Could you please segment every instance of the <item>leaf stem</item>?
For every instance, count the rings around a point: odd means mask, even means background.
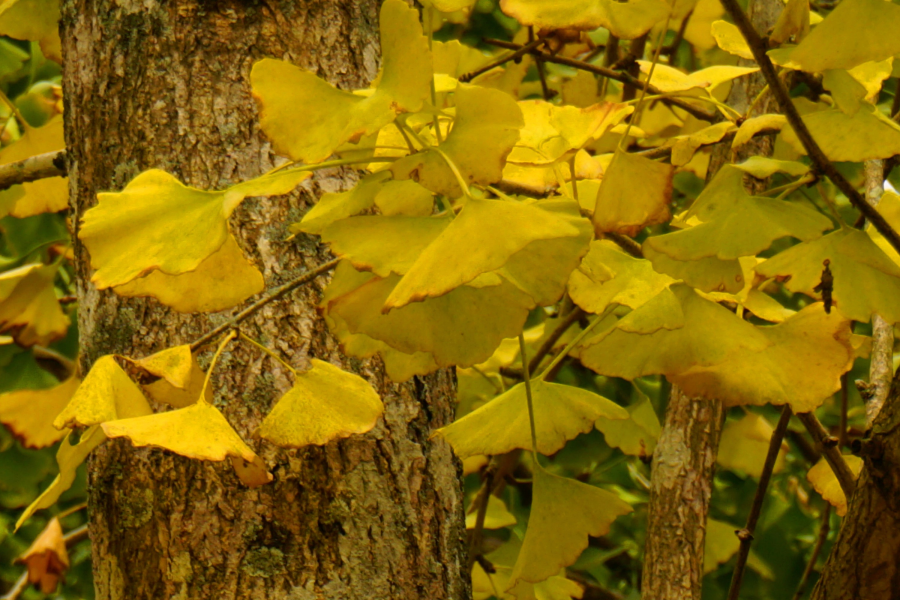
[[[215,367],[221,354],[225,348],[237,335],[234,329],[228,332],[219,345],[214,355],[206,374],[203,385],[201,389],[198,401],[200,403],[206,402],[205,394]]]
[[[526,391],[526,396],[530,427],[532,447],[532,456],[535,470],[540,468],[537,456],[537,444],[536,431],[530,375],[524,338],[524,334],[520,332],[519,336],[520,353],[522,358],[524,382]]]
[[[359,164],[365,164],[381,162],[394,162],[401,157],[380,156],[382,157],[351,158],[343,159],[338,159],[310,165],[304,165],[296,166],[297,162],[289,161],[266,172],[264,175],[270,175],[288,169],[299,171],[314,171],[322,169],[343,166],[349,166]]]
[[[8,107],[13,115],[22,125],[24,130],[28,130],[32,128],[17,107],[1,89],[0,91],[0,101]]]
[[[437,147],[432,147],[431,149],[440,155],[445,161],[457,180],[457,184],[460,186],[463,195],[472,200],[472,197],[469,188],[456,165],[448,155],[444,151]]]
[[[557,354],[551,362],[542,372],[537,378],[542,380],[568,355],[570,351],[578,345],[600,322],[604,320],[606,316],[612,312],[613,305],[609,305],[602,313],[598,315],[559,353]],[[528,373],[527,369],[524,374],[527,382]],[[524,352],[523,354],[523,364],[524,362]]]
[[[738,600],[744,572],[754,534],[768,486],[792,413],[790,405],[785,404],[782,410],[780,418],[772,434],[764,465],[760,476],[759,483],[750,510],[745,527],[735,532],[740,541],[736,564],[726,600]]]
[[[235,330],[241,340],[249,343],[280,363],[294,375],[296,376],[297,372],[293,367],[273,351],[269,349],[261,343],[250,337],[238,329]]]
[[[458,79],[460,82],[467,83],[471,81],[476,77],[506,63],[517,59],[534,50],[543,43],[544,39],[538,38],[519,48],[514,52],[473,71],[461,75]]]
[[[320,275],[329,271],[336,267],[341,259],[335,259],[319,266],[280,286],[271,289],[260,299],[236,315],[231,319],[215,328],[194,341],[190,346],[192,352],[205,345],[218,337],[222,333],[232,329],[269,303],[280,298],[292,290],[313,280]]]

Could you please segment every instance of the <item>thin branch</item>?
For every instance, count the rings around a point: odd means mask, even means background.
[[[605,232],[604,236],[615,243],[624,251],[635,258],[641,259],[644,258],[641,245],[639,244],[630,237],[612,232]]]
[[[480,75],[485,73],[510,61],[514,61],[534,50],[544,42],[543,38],[538,38],[523,46],[519,47],[516,51],[482,67],[473,71],[461,75],[458,80],[465,83],[471,81]]]
[[[741,543],[737,555],[737,561],[726,600],[738,600],[742,580],[754,534],[773,469],[785,435],[792,413],[790,405],[785,404],[782,410],[780,418],[772,434],[764,465],[760,477],[759,482],[747,520],[746,527],[735,532]]]
[[[89,537],[88,525],[84,524],[68,532],[63,538],[66,547],[69,548],[81,541]],[[20,577],[13,586],[0,600],[17,600],[25,590],[28,584],[28,572],[27,569]]]
[[[605,67],[595,65],[587,62],[533,50],[529,53],[545,62],[565,65],[596,74],[642,89],[647,88],[648,93],[655,94],[662,93],[656,86],[650,85],[628,74]],[[718,117],[698,108],[687,102],[677,98],[665,97],[660,100],[667,104],[678,107],[698,119],[709,122],[716,122]],[[524,47],[520,44],[487,38],[482,38],[485,43],[505,48],[517,50]]]
[[[576,307],[564,316],[555,329],[548,336],[537,350],[529,362],[529,372],[535,372],[538,368],[545,357],[550,353],[557,342],[570,327],[588,314],[579,307]],[[501,368],[501,376],[518,379],[523,379],[523,371],[519,369]]]
[[[803,596],[810,576],[815,567],[817,561],[828,535],[830,526],[831,503],[826,502],[822,514],[822,521],[817,538],[816,542],[811,555],[798,584],[793,600],[800,600]]]
[[[848,501],[852,496],[855,489],[855,477],[843,457],[839,449],[839,440],[828,433],[824,428],[821,423],[812,412],[797,413],[798,419],[802,422],[817,443],[840,484],[843,491]]]
[[[684,38],[685,32],[694,11],[694,9],[691,9],[682,21],[676,34],[676,35],[671,43],[662,49],[661,54],[667,56],[669,59],[670,64],[673,58],[672,57],[677,51],[677,50]]]
[[[239,313],[234,317],[200,337],[191,344],[190,349],[194,351],[212,341],[223,333],[232,329],[269,303],[282,297],[292,290],[313,280],[320,275],[329,271],[336,267],[341,259],[335,259],[317,267],[286,283],[271,290],[259,300]]]
[[[0,166],[0,191],[7,189],[15,185],[53,177],[64,177],[67,173],[65,149],[32,156],[23,160]]]
[[[484,473],[483,481],[477,497],[473,500],[473,504],[477,506],[477,511],[475,527],[469,534],[469,547],[468,570],[471,571],[478,557],[482,554],[481,549],[484,523],[488,505],[494,483],[495,474],[498,468],[498,462],[497,457],[493,457],[490,462]]]
[[[779,78],[773,64],[766,53],[768,49],[766,42],[760,37],[739,4],[737,0],[721,0],[723,5],[741,32],[747,43],[781,110],[819,172],[827,176],[847,197],[856,209],[861,212],[889,242],[894,249],[900,252],[900,235],[891,227],[880,213],[866,202],[864,198],[849,181],[840,174],[815,141],[792,101],[787,89]]]
[[[673,147],[674,146],[661,146],[644,150],[637,151],[632,153],[650,159],[670,159]],[[698,148],[720,144],[729,143],[733,141],[737,132],[728,132],[719,141],[701,144]],[[766,128],[755,133],[752,137],[754,138],[766,136],[779,133],[780,129],[772,129]]]

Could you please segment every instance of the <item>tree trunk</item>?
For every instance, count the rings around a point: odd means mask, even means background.
[[[860,444],[865,464],[837,538],[811,596],[811,600],[843,600],[853,598],[868,600],[895,600],[900,597],[900,370],[894,377],[889,395],[874,423],[871,435]]]
[[[452,421],[455,379],[449,370],[399,386],[389,383],[379,362],[343,358],[315,309],[325,277],[268,307],[246,324],[246,331],[282,353],[293,366],[304,368],[313,355],[363,374],[383,397],[387,411],[373,432],[321,447],[285,452],[250,437],[276,399],[291,383],[284,368],[251,348],[234,343],[223,356],[214,375],[216,403],[235,428],[262,456],[276,479],[255,490],[242,486],[227,463],[196,462],[158,449],[133,449],[126,440],[110,441],[93,453],[89,466],[90,527],[97,599],[159,599],[468,598],[460,467],[445,442],[428,440],[431,431]],[[61,26],[65,63],[66,133],[74,228],[99,191],[120,189],[142,170],[161,167],[193,187],[216,188],[258,175],[274,166],[270,146],[259,130],[247,76],[254,61],[266,56],[284,58],[321,74],[340,87],[360,87],[377,74],[377,0],[202,1],[64,0]],[[138,357],[193,340],[228,315],[179,315],[152,300],[121,298],[91,286],[88,252],[75,241],[83,371],[102,355],[120,353]],[[328,259],[314,236],[287,241],[287,224],[297,221],[319,191],[343,189],[356,178],[353,172],[330,170],[301,194],[244,202],[232,218],[232,230],[273,286]]]

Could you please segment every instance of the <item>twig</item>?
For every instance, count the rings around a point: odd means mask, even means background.
[[[637,80],[640,73],[640,67],[636,61],[644,58],[645,49],[648,37],[648,33],[632,40],[629,45],[629,63],[627,72],[632,79]],[[642,86],[639,88],[632,83],[627,83],[623,90],[622,100],[627,101],[636,98],[638,88],[646,92],[648,85]],[[648,73],[647,82],[652,78]]]
[[[814,445],[808,439],[803,432],[796,430],[788,429],[786,436],[793,444],[801,456],[812,466],[819,462],[821,455]]]
[[[628,74],[605,67],[595,65],[587,62],[533,50],[529,53],[545,62],[565,65],[596,74],[642,89],[646,87],[648,92],[652,94],[660,94],[661,92],[656,86],[650,85]],[[718,117],[694,106],[687,102],[677,98],[665,97],[660,100],[667,104],[678,107],[698,119],[709,122],[716,122]],[[485,43],[505,48],[518,50],[524,47],[520,44],[487,38],[482,38]]]
[[[604,237],[612,241],[627,253],[635,258],[641,259],[644,258],[641,245],[632,239],[630,237],[612,232],[604,232]]]
[[[831,504],[826,502],[822,514],[822,521],[816,542],[809,560],[799,581],[797,589],[792,600],[800,600],[803,596],[810,576],[815,567],[816,563],[829,533],[830,523]]]
[[[292,290],[313,280],[320,275],[327,272],[336,267],[341,259],[335,259],[321,265],[289,282],[274,288],[259,300],[239,313],[234,317],[200,337],[191,344],[190,349],[194,351],[210,342],[224,332],[234,328],[240,323],[252,315],[267,304],[280,298]]]
[[[15,185],[52,177],[64,177],[67,173],[65,149],[32,156],[23,160],[0,166],[0,190],[5,190]]]
[[[657,147],[638,151],[631,153],[650,159],[670,159],[673,146],[661,146]],[[736,132],[728,132],[720,140],[706,144],[701,144],[700,147],[732,142],[736,136]],[[765,128],[757,132],[752,136],[753,138],[766,136],[778,133],[781,130]]]
[[[824,428],[821,423],[812,412],[797,413],[798,419],[802,422],[817,443],[831,468],[837,478],[848,501],[852,496],[855,489],[855,477],[850,470],[839,449],[839,440],[828,433]]]
[[[781,110],[819,172],[825,174],[847,197],[856,209],[864,215],[896,250],[900,253],[900,235],[891,227],[880,213],[866,202],[864,198],[849,181],[840,174],[812,137],[809,131],[792,101],[788,91],[779,78],[773,64],[766,53],[768,49],[766,43],[758,34],[739,4],[737,0],[721,0],[723,5],[744,37]]]
[[[677,32],[675,37],[671,43],[662,49],[661,54],[668,57],[670,64],[673,55],[675,54],[682,41],[683,41],[687,26],[692,16],[694,9],[691,9],[682,21]]]
[[[541,37],[523,46],[519,47],[516,51],[482,67],[473,71],[461,75],[458,80],[465,83],[471,81],[478,76],[506,63],[510,61],[515,61],[538,47],[545,41]]]
[[[770,443],[759,482],[747,520],[746,527],[735,532],[740,541],[736,563],[727,597],[727,600],[738,600],[742,580],[755,530],[775,463],[783,441],[792,413],[790,405],[785,404],[782,410],[780,418],[771,436]]]
[[[88,525],[84,524],[68,532],[63,538],[65,544],[67,548],[71,547],[83,540],[88,538]],[[17,600],[27,587],[28,583],[28,571],[26,570],[20,577],[13,586],[0,600]]]
[[[841,384],[841,399],[839,433],[839,446],[842,448],[848,446],[847,430],[848,418],[849,373],[845,372],[840,378]]]
[[[481,549],[484,523],[488,505],[494,483],[494,477],[498,467],[497,457],[493,457],[490,462],[484,473],[482,484],[477,497],[472,501],[477,507],[477,511],[475,527],[471,532],[469,538],[469,548],[468,569],[470,572],[478,557],[482,554]]]
[[[570,327],[588,314],[579,307],[576,307],[569,312],[543,342],[529,362],[529,372],[535,372],[544,358],[550,353],[557,342]],[[500,371],[502,376],[517,379],[523,379],[523,373],[521,369],[502,368]]]

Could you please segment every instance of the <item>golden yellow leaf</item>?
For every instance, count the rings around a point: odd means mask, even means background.
[[[656,24],[666,19],[669,13],[669,6],[663,0],[632,0],[628,2],[617,2],[610,0],[501,0],[500,6],[503,12],[517,20],[523,25],[533,26],[537,29],[576,29],[591,30],[601,27],[608,29],[612,35],[622,39],[633,39],[646,33]]]
[[[159,379],[141,386],[150,398],[177,408],[182,408],[196,402],[199,398],[205,379],[205,375],[191,352],[189,345],[180,345],[137,360],[127,358],[132,364]],[[211,402],[213,398],[212,387],[207,387],[205,394],[206,401]]]
[[[499,498],[491,494],[488,499],[488,503],[483,526],[484,529],[499,529],[515,525],[517,521],[515,516],[508,511],[504,502]],[[473,510],[474,507],[470,506],[470,512],[466,516],[466,529],[474,529],[477,518],[477,509]]]
[[[438,430],[433,434],[448,441],[458,456],[463,459],[475,455],[499,455],[518,448],[531,449],[531,434],[527,406],[525,383],[519,383],[503,394],[451,424]],[[606,398],[583,389],[535,379],[531,382],[538,448],[540,454],[551,455],[561,449],[567,441],[592,429],[595,424],[603,432],[606,420],[627,419],[627,411]]]
[[[781,160],[762,156],[752,156],[743,162],[728,166],[752,175],[757,178],[762,179],[766,179],[777,173],[784,173],[791,176],[798,177],[807,174],[810,169],[809,165],[796,161]]]
[[[644,245],[643,250],[645,258],[651,262],[655,271],[683,281],[689,285],[705,292],[721,291],[734,294],[740,292],[745,286],[745,280],[739,259],[722,260],[715,257],[708,257],[690,261],[682,261],[673,259],[662,253],[655,250],[650,245]]]
[[[787,119],[784,115],[776,114],[765,114],[745,120],[740,126],[732,142],[732,149],[736,150],[748,141],[759,132],[765,130],[781,131],[787,123]]]
[[[68,208],[68,183],[65,177],[51,177],[19,185],[0,191],[0,216],[10,215],[20,218],[47,212],[58,212]],[[57,115],[42,127],[36,128],[26,126],[21,138],[12,144],[0,150],[0,165],[21,161],[35,155],[56,151],[64,150],[65,144],[63,137],[63,118]],[[9,12],[4,12],[5,5],[0,4],[0,30],[2,30],[4,16]],[[17,4],[26,4],[20,0]]]
[[[427,216],[432,214],[434,207],[434,198],[431,192],[413,181],[387,181],[381,190],[375,195],[374,202],[383,215],[390,216],[398,215],[413,216]]]
[[[819,494],[827,501],[835,507],[838,516],[843,516],[847,513],[848,502],[837,478],[824,457],[808,471],[807,478]],[[864,465],[864,460],[851,454],[844,454],[843,458],[853,475],[858,478]]]
[[[882,61],[871,61],[863,63],[849,70],[849,74],[856,80],[863,85],[866,91],[865,99],[870,102],[875,103],[885,80],[891,76],[894,58],[890,57]]]
[[[664,64],[657,64],[653,69],[653,74],[650,83],[664,93],[684,91],[697,88],[711,89],[722,83],[759,71],[758,67],[744,67],[728,65],[716,65],[688,73]],[[638,64],[642,73],[647,75],[653,65],[651,61],[638,60]]]
[[[717,463],[722,468],[739,471],[758,479],[762,471],[774,429],[764,417],[755,413],[749,413],[739,420],[728,422],[722,432],[717,459]],[[784,466],[785,456],[788,449],[787,443],[783,442],[774,465],[773,473],[779,472]]]
[[[551,474],[535,463],[533,471],[533,501],[526,534],[507,589],[511,589],[521,580],[533,583],[541,582],[558,573],[560,569],[573,564],[588,544],[588,536],[600,536],[607,533],[612,522],[618,517],[632,512],[632,508],[613,493],[584,483]]]
[[[53,387],[46,389],[21,389],[0,395],[0,422],[7,426],[25,448],[41,448],[51,445],[64,437],[65,433],[53,427],[53,419],[65,408],[81,381],[73,376]]]
[[[399,112],[417,112],[429,95],[432,78],[432,57],[416,11],[401,0],[387,0],[382,5],[380,19],[382,67],[375,92],[366,97],[338,89],[311,72],[280,60],[264,59],[254,64],[251,73],[252,92],[261,105],[261,127],[273,143],[277,152],[299,162],[317,163],[327,158],[342,144],[373,133],[393,121]]]
[[[711,28],[711,33],[719,47],[726,52],[747,60],[754,60],[753,54],[740,31],[734,24],[725,21],[719,20],[713,22]]]
[[[810,32],[810,16],[809,0],[788,0],[769,37],[770,45],[779,45],[793,38],[797,44]]]
[[[671,158],[671,164],[675,166],[685,166],[693,159],[695,153],[701,146],[710,145],[721,140],[727,134],[735,130],[735,126],[731,122],[725,121],[704,128],[693,133],[672,138],[665,143],[672,146]]]
[[[297,375],[294,385],[276,404],[260,426],[258,435],[281,447],[299,448],[309,445],[323,445],[333,440],[371,431],[384,411],[383,402],[370,384],[359,376],[317,359],[311,359],[311,369]]]
[[[308,211],[300,222],[292,224],[289,230],[293,233],[301,233],[320,234],[330,224],[365,211],[374,205],[375,198],[383,188],[384,184],[390,179],[390,172],[383,171],[371,174],[363,178],[352,189],[338,193],[329,193],[322,195],[316,205]]]
[[[97,359],[63,411],[59,413],[53,423],[58,429],[90,426],[114,420],[151,415],[152,411],[140,390],[117,363],[113,355],[106,355]]]
[[[593,215],[593,223],[597,233],[612,232],[634,236],[645,227],[667,221],[670,216],[668,205],[672,192],[672,179],[674,170],[671,165],[651,160],[637,155],[616,151],[600,186]],[[637,181],[642,183],[637,189],[633,183]]]
[[[136,447],[151,446],[162,448],[190,458],[219,462],[231,457],[237,474],[246,485],[253,487],[272,481],[272,476],[266,471],[264,463],[246,444],[234,430],[222,414],[211,404],[205,401],[199,401],[195,404],[177,410],[104,422],[101,427],[108,438],[125,437]]]
[[[716,47],[716,41],[711,32],[711,25],[723,15],[724,9],[718,0],[698,0],[689,16],[685,15],[688,20],[686,26],[681,25],[684,29],[684,39],[690,43],[699,50],[708,50]]]
[[[55,592],[58,583],[63,577],[69,566],[69,559],[61,526],[58,518],[54,517],[50,520],[45,528],[28,549],[14,560],[14,564],[23,564],[27,566],[28,581],[46,595]]]
[[[58,270],[59,264],[44,265],[37,262],[0,273],[0,332],[9,332],[19,345],[29,347],[37,344],[45,346],[65,336],[70,322],[69,317],[61,310],[54,288],[54,281]]]

